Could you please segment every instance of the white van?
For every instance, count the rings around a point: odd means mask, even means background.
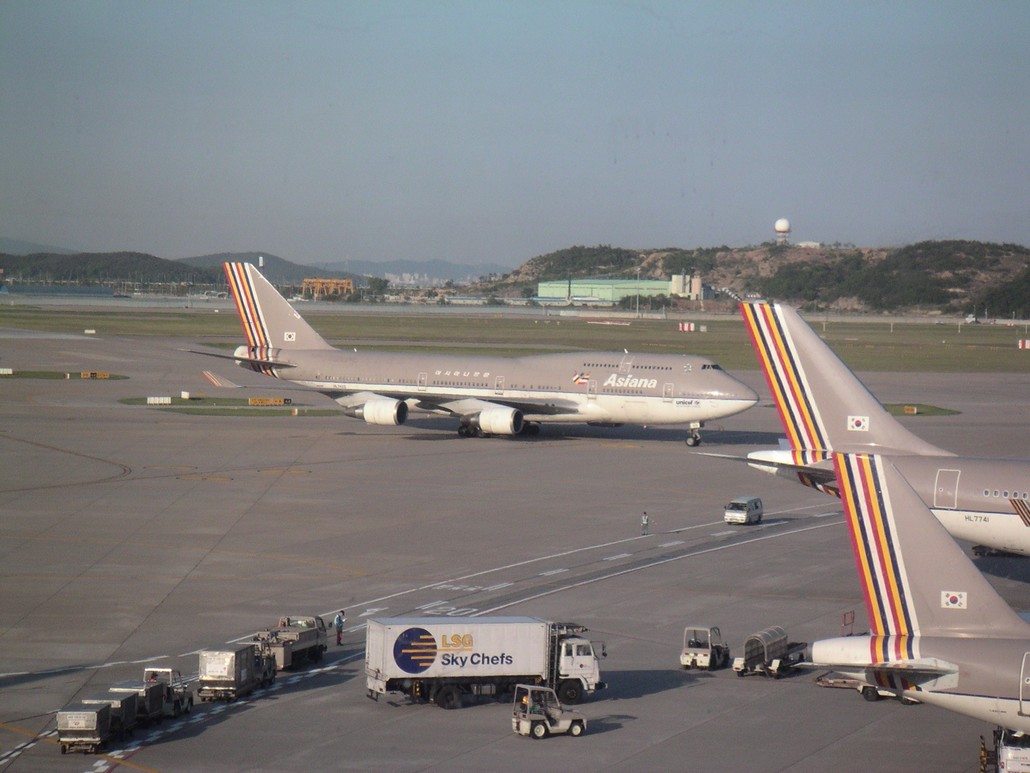
[[[724,522],[734,524],[742,524],[761,523],[763,514],[763,504],[761,499],[757,497],[737,497],[724,506]]]

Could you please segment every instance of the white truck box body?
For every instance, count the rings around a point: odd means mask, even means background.
[[[458,618],[429,617],[371,618],[367,623],[366,674],[380,679],[458,677],[486,677],[500,675],[546,675],[548,671],[548,650],[549,622],[531,617]]]
[[[248,683],[251,677],[250,673],[254,659],[254,645],[248,644],[233,649],[217,650],[206,650],[201,652],[199,658],[199,678],[202,684],[206,682],[223,683],[228,682],[235,686]]]

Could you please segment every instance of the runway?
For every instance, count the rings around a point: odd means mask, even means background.
[[[0,770],[289,770],[327,768],[448,771],[569,768],[620,770],[978,770],[978,736],[990,734],[990,726],[930,707],[863,701],[855,691],[819,688],[808,671],[780,680],[680,671],[678,657],[685,623],[719,624],[736,655],[746,635],[774,624],[785,627],[792,640],[810,641],[839,634],[842,614],[854,609],[863,631],[862,601],[838,501],[737,464],[700,455],[684,445],[685,429],[545,427],[540,436],[524,440],[459,438],[452,421],[416,418],[399,427],[373,427],[349,418],[192,416],[118,403],[121,398],[215,391],[201,373],[211,362],[178,350],[196,343],[180,338],[2,335],[0,367],[66,372],[103,370],[129,377],[111,381],[0,380],[0,502]],[[485,702],[454,711],[365,698],[362,621],[369,616],[515,614],[583,623],[608,649],[601,668],[610,687],[579,707],[591,724],[586,736],[534,742],[511,733],[509,705]],[[233,704],[201,704],[188,716],[145,729],[103,756],[59,755],[52,712],[160,661],[194,674],[198,650],[247,637],[285,614],[330,613],[343,606],[349,614],[345,643],[316,668],[280,675],[274,686]],[[860,374],[883,402],[923,402],[961,410],[958,416],[904,418],[906,425],[929,441],[966,454],[1025,456],[1030,418],[1023,375]],[[759,372],[734,373],[764,396],[760,406],[707,428],[701,451],[739,454],[775,443],[780,429]],[[977,561],[1013,607],[1030,610],[1029,575],[1022,559],[992,558]],[[744,493],[763,496],[767,512],[762,525],[730,528],[721,521],[721,504]],[[269,381],[219,362],[215,371],[239,383],[267,385]],[[332,406],[322,395],[293,391],[294,404]],[[645,509],[653,521],[650,535],[640,536],[638,520]]]

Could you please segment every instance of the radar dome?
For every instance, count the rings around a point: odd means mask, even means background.
[[[776,233],[789,233],[791,229],[790,224],[788,219],[784,218],[780,218],[775,222],[774,227]]]

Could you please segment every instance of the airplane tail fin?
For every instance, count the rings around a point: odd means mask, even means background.
[[[894,452],[928,455],[951,455],[915,436],[890,415],[859,379],[792,308],[778,304],[744,302],[739,305],[792,450],[804,453],[799,462],[811,464],[826,459],[831,451],[878,453]]]
[[[999,637],[1027,636],[1027,624],[1009,607],[954,541],[895,467],[881,456],[862,454],[833,454],[836,472],[859,577],[865,598],[873,649],[883,647],[886,651],[870,653],[879,661],[918,658],[918,636],[993,635]]]
[[[248,347],[251,351],[265,353],[272,350],[311,349],[333,349],[295,310],[252,264],[226,262],[224,268],[231,293],[241,320]]]

